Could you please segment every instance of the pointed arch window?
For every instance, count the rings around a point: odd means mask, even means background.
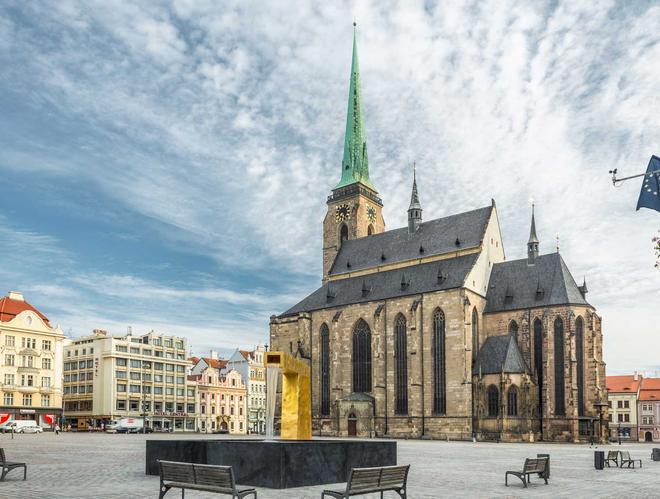
[[[371,392],[372,388],[371,353],[371,334],[369,326],[363,319],[359,319],[354,328],[353,335],[353,352],[352,359],[353,381],[353,392],[359,393],[362,392]]]
[[[487,390],[487,397],[488,417],[499,417],[499,391],[496,385],[490,385]]]
[[[472,367],[476,364],[477,359],[479,350],[479,333],[478,314],[476,306],[473,310],[471,323],[472,327]]]
[[[538,396],[537,400],[538,412],[540,416],[543,414],[543,393],[542,389],[544,380],[543,377],[543,329],[541,319],[536,318],[533,325],[534,333],[534,371],[536,375],[536,379],[538,384]]]
[[[515,320],[511,320],[509,324],[509,334],[514,336],[515,339],[518,340],[518,325],[516,321]]]
[[[340,244],[347,240],[348,238],[348,228],[346,224],[342,224],[340,231]]]
[[[518,389],[514,384],[508,389],[507,404],[507,416],[518,416]]]
[[[326,416],[330,415],[330,358],[329,329],[326,323],[323,323],[320,329],[320,345],[321,351],[320,360],[321,404],[320,411],[321,415]]]
[[[399,313],[395,320],[395,348],[396,388],[396,414],[408,414],[408,394],[407,385],[408,381],[407,368],[407,327],[405,315]]]
[[[554,363],[555,385],[555,415],[561,416],[565,416],[565,389],[564,385],[565,381],[564,370],[564,325],[561,318],[557,317],[554,322]]]
[[[435,414],[446,414],[446,371],[445,354],[446,350],[445,337],[445,316],[443,310],[435,309],[433,316],[433,335],[432,342],[434,394],[434,402],[433,409]]]
[[[584,323],[582,317],[578,317],[576,320],[576,357],[577,365],[576,363],[577,377],[577,394],[578,416],[584,416],[584,338]]]

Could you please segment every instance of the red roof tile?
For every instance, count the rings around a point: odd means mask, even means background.
[[[622,376],[606,376],[606,386],[608,391],[612,393],[637,393],[642,378],[640,375],[636,381],[633,375],[626,375]]]
[[[646,401],[656,401],[660,402],[660,378],[644,378],[642,383],[639,400]]]
[[[28,310],[35,312],[46,324],[50,326],[49,319],[26,301],[12,299],[7,296],[0,299],[0,322],[8,322],[22,312]]]

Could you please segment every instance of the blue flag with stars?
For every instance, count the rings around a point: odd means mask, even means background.
[[[657,156],[653,155],[650,161],[646,172],[643,178],[641,190],[637,206],[637,210],[644,207],[660,212],[660,160]]]

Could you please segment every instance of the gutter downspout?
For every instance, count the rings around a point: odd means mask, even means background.
[[[388,372],[388,355],[387,328],[387,299],[384,305],[384,337],[385,345],[384,349],[385,353],[385,360],[384,364],[385,368],[385,377],[384,381],[385,391],[385,429],[384,434],[388,436],[388,386],[387,382]]]
[[[424,365],[424,338],[423,334],[424,316],[423,310],[424,310],[423,300],[424,296],[422,293],[420,304],[420,336],[421,358],[421,392],[422,398],[421,402],[422,412],[422,430],[421,435],[423,439],[425,435],[425,388]]]

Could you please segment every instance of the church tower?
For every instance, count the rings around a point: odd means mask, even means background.
[[[355,28],[354,29],[352,62],[344,146],[340,180],[333,190],[327,201],[328,210],[323,222],[323,280],[325,281],[343,242],[349,240],[383,232],[385,227],[382,211],[382,202],[369,177],[368,160],[362,101]]]

